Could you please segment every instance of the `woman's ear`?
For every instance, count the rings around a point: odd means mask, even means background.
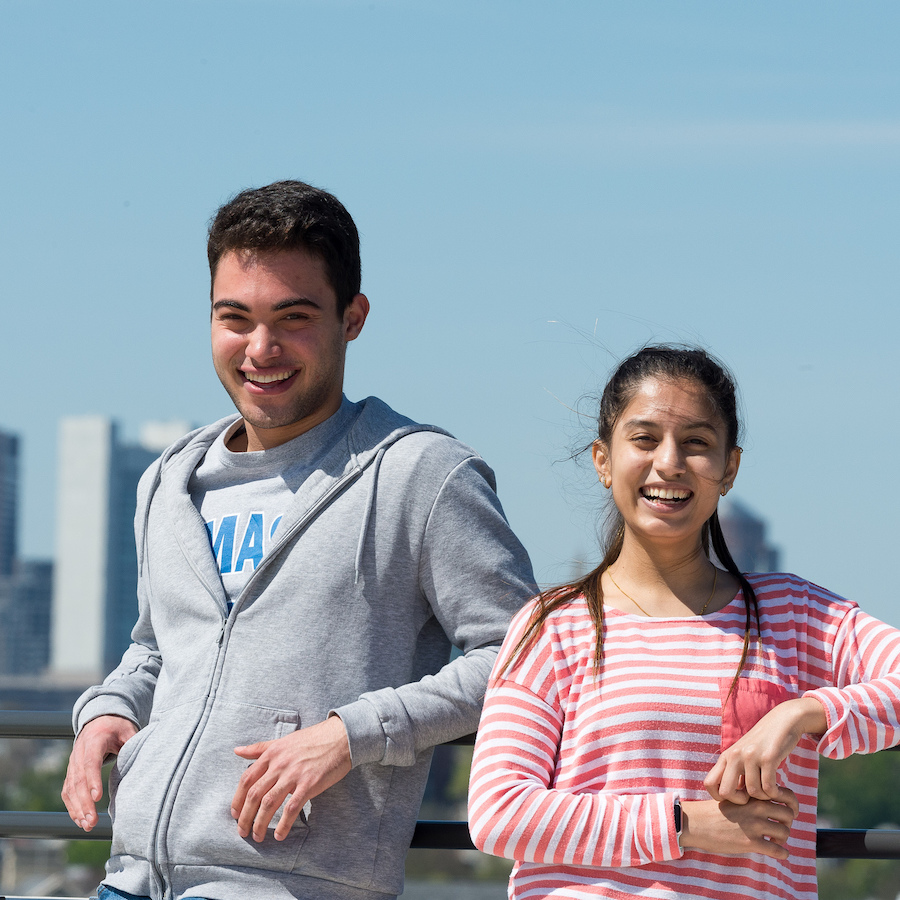
[[[593,442],[592,449],[592,457],[594,466],[602,485],[606,488],[610,488],[612,480],[607,449],[604,443],[598,439]]]
[[[722,481],[721,495],[725,496],[732,487],[740,466],[742,451],[741,447],[735,447],[730,452],[724,475]]]

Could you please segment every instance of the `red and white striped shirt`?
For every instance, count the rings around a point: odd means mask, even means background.
[[[678,898],[774,898],[812,900],[817,896],[815,860],[817,752],[834,759],[900,744],[900,632],[862,612],[855,604],[789,574],[748,575],[758,597],[763,640],[754,640],[737,688],[724,705],[741,656],[745,623],[744,603],[740,593],[722,610],[702,617],[648,618],[605,607],[603,660],[596,677],[593,670],[596,635],[585,603],[580,598],[553,613],[530,649],[510,669],[502,670],[534,611],[530,603],[514,619],[491,678],[477,740],[470,783],[469,820],[474,842],[486,852],[516,860],[510,884],[510,898]],[[818,741],[806,735],[778,770],[781,783],[796,793],[801,809],[792,826],[786,862],[759,855],[725,856],[679,848],[674,822],[674,801],[710,799],[702,783],[720,754],[777,703],[804,695],[816,697],[825,707],[829,729]]]

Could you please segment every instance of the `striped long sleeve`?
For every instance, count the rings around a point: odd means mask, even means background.
[[[523,861],[586,866],[632,866],[679,857],[681,853],[674,828],[674,793],[622,794],[611,792],[580,792],[550,788],[560,732],[558,717],[541,699],[520,686],[505,681],[498,684],[493,695],[490,713],[482,719],[483,738],[479,737],[477,775],[472,781],[474,800],[470,808],[470,827],[475,845],[488,853]]]
[[[862,613],[854,604],[791,575],[751,575],[759,601],[761,628],[735,690],[728,695],[741,655],[746,614],[740,593],[724,610],[702,617],[653,619],[606,609],[603,663],[594,671],[594,631],[585,603],[577,600],[551,614],[534,644],[512,661],[510,655],[528,625],[534,606],[525,607],[514,620],[495,667],[487,693],[472,767],[469,812],[473,840],[484,851],[516,860],[511,883],[511,898],[540,898],[559,888],[570,898],[625,898],[644,891],[657,898],[736,898],[762,896],[792,900],[814,900],[816,892],[815,858],[817,751],[833,757],[877,750],[900,742],[900,632]],[[780,782],[797,794],[801,811],[793,823],[786,862],[759,855],[732,857],[679,849],[673,815],[674,800],[708,800],[702,781],[724,749],[779,702],[811,695],[825,706],[828,726],[825,736],[805,736],[779,769]]]
[[[564,717],[560,708],[511,678],[498,677],[491,684],[479,730],[470,794],[469,825],[476,846],[491,854],[524,861],[587,866],[637,866],[651,861],[677,858],[681,853],[674,828],[674,794],[659,793],[633,794],[552,788],[558,751],[562,741]],[[558,647],[536,649],[526,659],[541,695],[558,698],[557,684],[550,683],[558,673],[553,658],[558,662],[564,651]],[[528,618],[521,614],[513,625],[511,643],[516,643]]]
[[[900,694],[900,651],[895,630],[854,607],[847,613],[836,632],[833,643],[833,685],[807,692],[825,706],[828,727],[817,748],[821,755],[834,759],[841,759],[856,753],[872,753],[900,743],[900,710],[897,699]]]

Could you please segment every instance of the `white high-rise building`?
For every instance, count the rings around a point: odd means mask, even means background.
[[[136,557],[133,534],[136,487],[141,474],[159,453],[161,440],[167,443],[189,430],[187,423],[154,423],[141,434],[151,447],[120,443],[115,422],[103,416],[81,416],[64,418],[60,424],[55,568],[54,577],[51,668],[57,674],[93,682],[114,667],[128,643],[130,632],[137,616],[136,583]]]

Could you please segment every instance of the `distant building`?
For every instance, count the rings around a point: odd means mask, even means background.
[[[0,431],[0,623],[0,676],[36,676],[46,669],[49,660],[52,565],[49,561],[27,562],[19,559],[17,553],[17,523],[19,479],[19,438],[15,435]]]
[[[3,624],[0,630],[0,674],[17,676],[38,675],[48,667],[50,656],[50,625],[52,586],[52,563],[48,561],[17,561],[12,576],[0,581],[0,620]]]
[[[719,520],[729,549],[738,567],[741,572],[766,572],[779,571],[780,567],[778,548],[768,543],[766,537],[767,523],[738,500],[730,498],[719,503]]]
[[[18,463],[19,441],[16,435],[0,431],[0,578],[12,576],[17,553],[16,527],[17,523],[19,461]]]
[[[56,567],[53,590],[52,669],[57,674],[95,679],[113,669],[130,640],[130,633],[137,617],[136,583],[137,579],[133,530],[136,490],[140,476],[166,445],[190,429],[186,422],[156,423],[142,430],[142,443],[134,446],[120,441],[115,422],[101,415],[63,418],[60,427],[57,524],[56,529]]]

